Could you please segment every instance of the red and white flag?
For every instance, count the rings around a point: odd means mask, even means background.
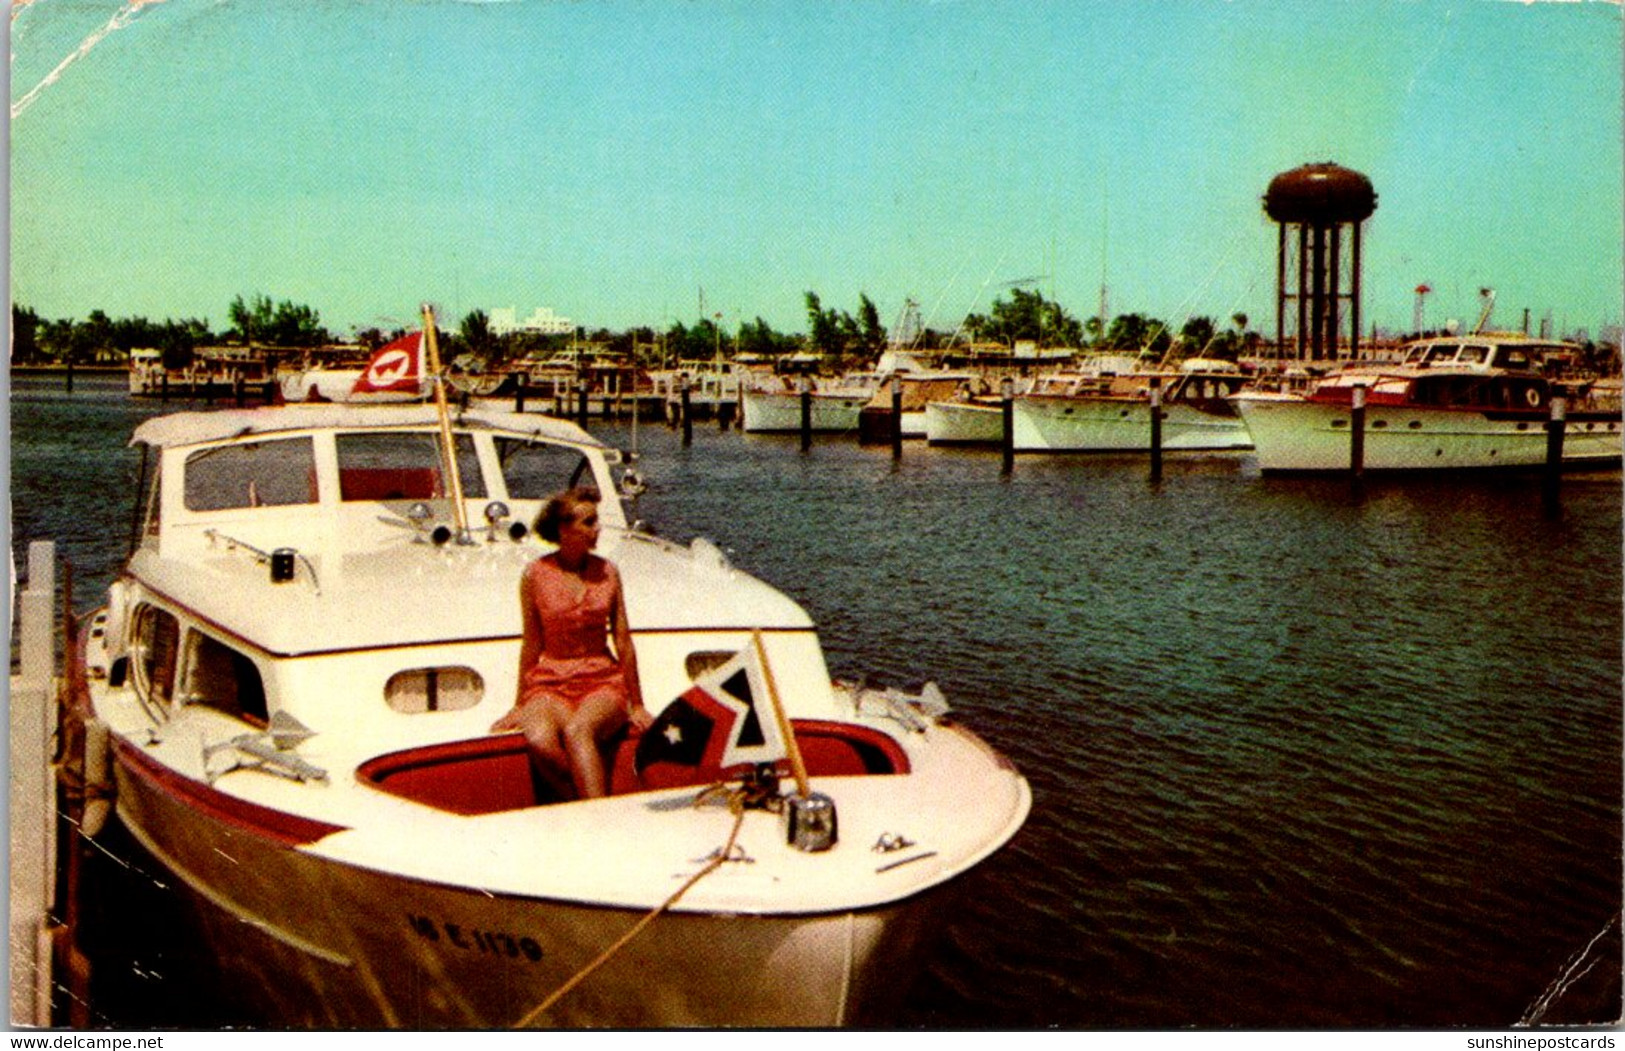
[[[753,647],[746,647],[717,669],[698,677],[684,693],[669,703],[638,741],[633,768],[645,787],[665,787],[721,778],[742,768],[786,758],[787,752],[769,697],[765,676]]]
[[[422,332],[415,332],[389,343],[378,350],[352,388],[352,394],[398,392],[403,392],[420,395],[425,374],[422,358]]]

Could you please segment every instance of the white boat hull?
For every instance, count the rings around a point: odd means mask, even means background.
[[[937,445],[966,444],[997,444],[1003,440],[1003,409],[1001,404],[958,401],[929,403],[925,410],[925,436],[929,444]]]
[[[743,415],[742,426],[747,433],[792,433],[801,431],[801,395],[796,392],[773,392],[745,391],[740,394]],[[809,429],[814,432],[837,433],[857,430],[862,409],[869,403],[871,395],[865,393],[841,394],[830,392],[813,392],[810,396],[810,414]]]
[[[1471,409],[1370,405],[1366,406],[1362,466],[1367,471],[1404,471],[1533,468],[1546,463],[1548,438],[1543,414],[1522,412],[1492,413]],[[1251,434],[1259,468],[1266,472],[1327,472],[1350,469],[1352,451],[1350,406],[1309,401],[1300,396],[1252,394],[1235,398]],[[1620,416],[1597,413],[1571,413],[1566,426],[1562,459],[1566,465],[1617,463],[1621,457]]]
[[[1107,396],[1027,395],[1015,398],[1013,410],[1013,446],[1017,452],[1081,452],[1148,451],[1151,443],[1151,420],[1149,400]],[[1251,448],[1252,439],[1240,416],[1209,412],[1178,402],[1163,406],[1161,445],[1167,451],[1237,450]]]
[[[653,911],[500,893],[409,878],[320,856],[318,826],[252,807],[146,762],[125,745],[118,761],[119,816],[134,836],[184,887],[223,976],[236,993],[280,1025],[330,1028],[691,1027],[828,1027],[881,1019],[894,1007],[895,975],[912,971],[925,919],[945,894],[938,888],[889,905],[808,915],[761,915],[666,911],[546,1012],[535,1008]],[[715,812],[716,846],[725,843],[733,818],[721,807]],[[778,825],[776,815],[752,811],[746,823]],[[542,853],[569,852],[567,842]],[[673,872],[672,891],[687,873]]]

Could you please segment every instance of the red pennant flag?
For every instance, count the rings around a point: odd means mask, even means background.
[[[352,394],[395,392],[420,393],[424,372],[422,365],[422,332],[410,334],[385,345],[378,350],[352,388]]]

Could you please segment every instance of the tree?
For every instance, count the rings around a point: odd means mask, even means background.
[[[33,363],[42,357],[37,336],[42,321],[32,308],[22,307],[14,303],[12,307],[12,359],[19,364]]]
[[[844,342],[836,312],[822,308],[820,297],[814,291],[808,291],[805,295],[809,324],[809,342],[813,352],[828,360],[839,359],[844,349]]]
[[[1041,346],[1075,346],[1082,342],[1083,325],[1068,314],[1060,304],[1049,301],[1039,292],[1013,288],[1008,302],[1001,297],[995,299],[987,316],[972,314],[967,317],[966,326],[982,337],[991,338],[1013,348],[1017,341],[1030,341]]]
[[[877,308],[866,294],[860,294],[857,340],[865,355],[871,357],[877,356],[887,343],[887,332],[880,322]]]
[[[1214,339],[1216,329],[1212,319],[1202,316],[1195,316],[1188,319],[1182,327],[1180,333],[1180,343],[1182,352],[1188,356],[1200,356]]]
[[[497,344],[496,338],[490,328],[489,316],[482,310],[476,309],[464,317],[460,325],[460,335],[469,352],[483,363],[489,364],[495,355]]]

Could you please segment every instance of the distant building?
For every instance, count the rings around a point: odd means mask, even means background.
[[[555,314],[551,308],[538,308],[527,318],[519,321],[515,307],[493,308],[489,316],[489,327],[492,333],[499,336],[520,332],[530,332],[548,335],[560,335],[573,333],[575,326],[572,320]]]

